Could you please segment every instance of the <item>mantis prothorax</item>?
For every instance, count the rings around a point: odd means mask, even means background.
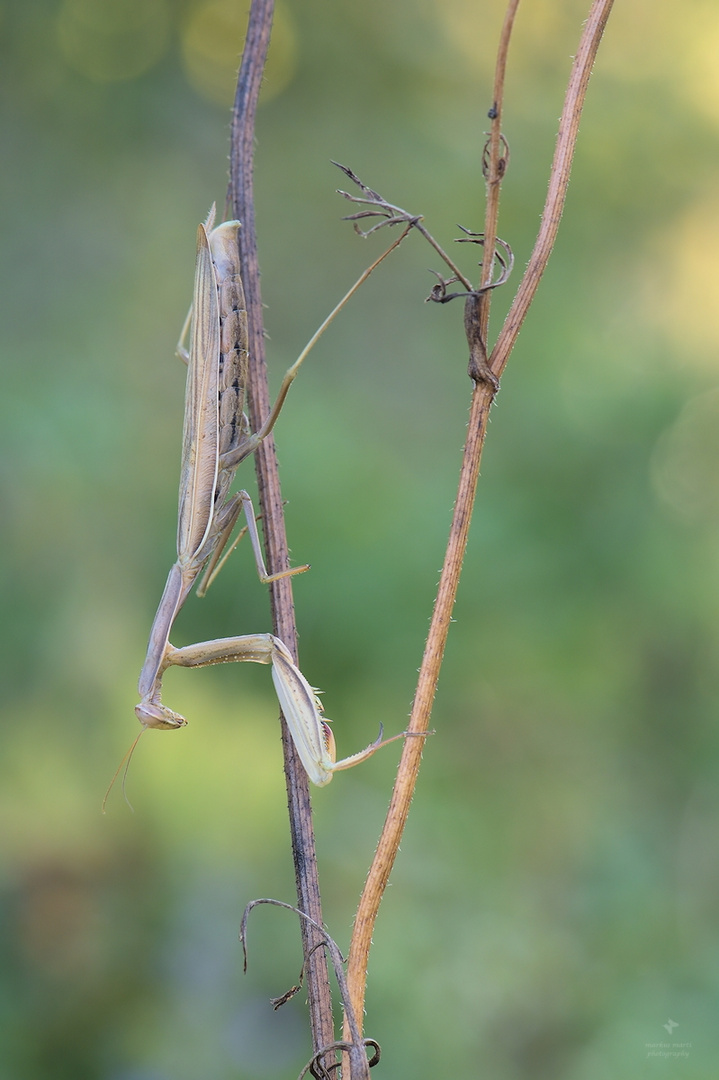
[[[320,786],[329,783],[334,772],[366,760],[382,743],[382,732],[377,740],[355,755],[336,762],[332,732],[321,716],[321,707],[315,692],[294,663],[285,643],[270,633],[215,640],[177,649],[168,642],[173,622],[202,570],[206,570],[197,593],[202,594],[218,569],[218,563],[239,516],[244,511],[259,577],[264,584],[309,569],[303,566],[269,575],[265,567],[250,496],[243,491],[228,495],[237,468],[272,430],[307,348],[286,373],[273,409],[258,431],[252,434],[244,410],[248,358],[247,319],[239,264],[238,221],[227,221],[213,229],[215,207],[198,230],[193,302],[178,345],[178,353],[188,363],[178,517],[177,558],[170,571],[152,627],[145,661],[139,680],[140,703],[134,709],[143,728],[174,729],[185,726],[187,720],[161,703],[162,674],[172,665],[189,667],[228,662],[271,663],[274,685],[295,746],[311,781]],[[190,353],[182,347],[190,323]],[[348,295],[356,289],[379,260],[364,274]]]

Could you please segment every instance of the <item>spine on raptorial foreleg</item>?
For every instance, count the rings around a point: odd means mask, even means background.
[[[326,724],[322,717],[322,705],[314,690],[294,663],[288,649],[280,639],[273,638],[272,676],[279,702],[299,757],[311,781],[318,786],[323,786],[331,782],[334,753],[333,739],[330,748]]]

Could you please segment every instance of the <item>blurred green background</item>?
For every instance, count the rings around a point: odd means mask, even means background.
[[[718,816],[719,460],[719,10],[713,0],[637,0],[616,5],[592,80],[560,239],[492,413],[473,529],[424,765],[406,837],[378,923],[370,968],[366,1031],[384,1045],[377,1077],[587,1080],[717,1076],[719,988]],[[278,731],[269,670],[251,665],[169,673],[165,699],[192,720],[186,731],[145,737],[127,779],[134,815],[116,790],[101,817],[102,793],[138,726],[132,713],[147,634],[173,556],[184,374],[172,352],[190,299],[196,225],[225,193],[229,110],[246,11],[232,0],[5,0],[0,6],[2,315],[3,741],[0,794],[2,921],[0,1076],[3,1080],[213,1080],[295,1077],[309,1053],[302,994],[275,1015],[267,1002],[294,982],[301,962],[294,919],[267,908],[253,917],[249,974],[243,977],[237,933],[242,906],[257,895],[294,899]],[[448,529],[469,397],[461,306],[423,305],[438,259],[413,236],[328,332],[295,385],[277,431],[292,557],[313,567],[295,586],[303,671],[323,690],[342,756],[405,724]],[[502,0],[283,0],[258,125],[255,188],[273,386],[324,316],[384,242],[354,237],[330,159],[344,161],[388,198],[420,213],[443,244],[484,219],[479,167]],[[533,0],[521,8],[509,62],[505,128],[512,150],[499,227],[517,255],[514,281],[494,303],[495,335],[536,234],[566,77],[589,0]],[[392,747],[314,796],[327,925],[343,947],[386,805],[397,753]],[[270,629],[267,599],[244,544],[204,602],[189,601],[173,633],[175,644]],[[478,251],[456,248],[470,273]]]

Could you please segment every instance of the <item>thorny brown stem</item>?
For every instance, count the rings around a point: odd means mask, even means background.
[[[561,215],[588,81],[613,0],[593,0],[570,75],[539,233],[533,252],[508,315],[487,364],[497,380],[505,366],[552,249]],[[467,540],[489,410],[497,388],[488,378],[475,378],[467,436],[448,544],[408,728],[410,732],[427,732]],[[387,815],[357,912],[350,948],[347,978],[352,1009],[359,1021],[363,1016],[368,956],[377,913],[399,846],[416,782],[424,739],[408,739],[405,743]],[[519,0],[510,0],[498,54],[487,175],[489,185],[485,253],[481,283],[491,280],[493,246],[488,240],[496,231],[498,192],[502,176],[500,132],[503,75],[512,23]],[[489,300],[481,300],[482,292],[477,290],[476,334],[485,342]]]
[[[241,219],[240,242],[241,264],[249,322],[249,398],[252,428],[256,431],[270,411],[254,214],[253,173],[255,114],[272,25],[274,0],[252,0],[232,116],[228,216]],[[316,1053],[334,1043],[334,1028],[327,961],[323,950],[315,948],[323,939],[315,928],[322,925],[322,911],[308,781],[283,718],[281,727],[292,846],[299,910],[308,917],[300,920],[303,950],[306,962],[308,1005],[310,1013],[313,1048]],[[290,567],[274,439],[271,435],[262,442],[255,453],[256,472],[264,533],[267,565],[271,573]],[[290,576],[270,584],[274,633],[285,643],[297,661],[297,636]]]

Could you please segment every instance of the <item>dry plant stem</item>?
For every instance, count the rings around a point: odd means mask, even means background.
[[[338,189],[338,194],[356,204],[370,208],[347,216],[343,220],[355,221],[355,229],[361,236],[366,237],[384,227],[404,222],[411,228],[416,229],[434,249],[456,277],[468,291],[472,290],[471,282],[423,225],[421,216],[409,214],[406,210],[384,200],[378,193],[367,187],[351,169],[333,160],[333,163],[355,184],[365,193],[364,197]],[[364,231],[357,225],[358,221],[377,217],[385,219]]]
[[[249,397],[252,428],[256,431],[270,410],[256,241],[253,189],[253,163],[256,107],[270,36],[274,5],[273,0],[252,0],[232,117],[228,215],[244,222],[240,231],[241,261],[249,323]],[[308,780],[283,720],[282,737],[298,907],[320,926],[323,922]],[[273,436],[263,440],[255,454],[257,482],[264,532],[267,565],[271,573],[289,567],[289,559],[278,470]],[[307,919],[301,921],[303,952],[307,962],[307,991],[314,1051],[335,1041],[327,961],[323,950],[315,947],[322,939]],[[284,577],[270,586],[274,632],[286,645],[297,661],[297,640],[291,579]]]
[[[494,253],[496,241],[501,181],[504,174],[503,164],[505,160],[501,154],[501,131],[504,85],[509,44],[516,14],[520,0],[510,0],[501,32],[496,64],[493,94],[493,104],[490,113],[492,120],[489,141],[489,165],[486,177],[486,198],[484,240],[484,248],[485,256],[483,260],[480,287],[486,286],[492,281]],[[492,293],[488,290],[482,296],[480,325],[485,342],[488,326],[489,309]]]
[[[550,175],[549,183],[538,236],[531,256],[519,287],[491,354],[491,367],[497,376],[501,375],[513,348],[523,321],[535,294],[555,241],[564,206],[581,115],[590,76],[598,48],[613,5],[613,0],[593,0],[574,61],[564,102]]]
[[[489,113],[492,122],[488,141],[486,145],[488,162],[485,172],[486,196],[483,250],[479,291],[468,296],[465,303],[465,325],[470,346],[470,378],[481,372],[494,374],[487,356],[486,346],[488,335],[492,290],[487,287],[493,278],[501,184],[509,157],[503,153],[501,125],[502,121],[504,86],[509,45],[516,15],[520,0],[509,0],[498,46],[493,93],[493,103]],[[494,389],[498,389],[498,376],[495,375]]]
[[[336,1050],[341,1050],[348,1055],[350,1062],[350,1076],[355,1080],[369,1080],[369,1068],[378,1062],[380,1057],[380,1046],[373,1040],[363,1040],[358,1026],[350,1008],[348,1012],[349,1041],[334,1044],[315,1054],[311,1062],[302,1071],[299,1080],[310,1070],[315,1075],[314,1067],[317,1062],[322,1069],[321,1062],[324,1055]],[[320,924],[313,924],[320,937],[323,946],[326,950],[338,984],[342,1000],[347,1001],[349,996],[341,953],[336,943]],[[247,936],[249,915],[256,906],[269,905],[292,911],[298,914],[302,921],[313,922],[306,914],[288,904],[273,899],[263,898],[248,902],[242,917],[240,935],[245,961],[244,965],[246,971],[248,959]],[[276,1009],[291,998],[301,988],[304,971],[300,977],[299,983],[273,1002]],[[366,1046],[374,1048],[375,1052],[371,1060],[366,1059]]]
[[[530,261],[491,357],[491,368],[497,377],[503,370],[551,252],[563,206],[580,116],[590,73],[613,0],[593,0],[570,77],[539,235]],[[448,545],[408,729],[411,733],[427,731],[467,539],[488,415],[494,390],[488,382],[476,381],[473,391],[467,438],[460,473],[460,478]],[[424,739],[408,739],[405,744],[387,816],[358,909],[349,953],[348,976],[351,1003],[358,1021],[363,1017],[368,955],[378,908],[398,850],[416,781]],[[496,100],[495,105],[501,112],[501,102]]]

